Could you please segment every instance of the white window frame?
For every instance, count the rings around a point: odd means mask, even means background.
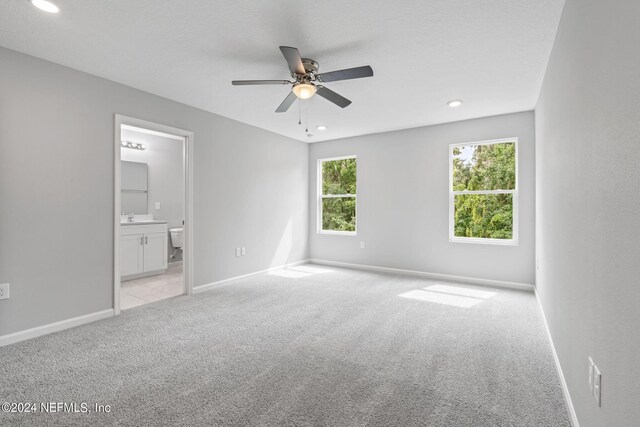
[[[449,199],[449,242],[487,244],[513,246],[518,246],[519,233],[518,208],[519,177],[518,168],[518,137],[474,142],[458,143],[449,145],[449,181],[448,185]],[[515,144],[515,189],[511,190],[507,190],[453,191],[453,151],[455,147],[475,145],[491,145],[511,142]],[[479,238],[475,237],[465,237],[455,236],[455,219],[454,215],[455,211],[454,200],[456,195],[464,195],[467,194],[512,194],[512,214],[513,222],[512,239]]]
[[[351,236],[357,236],[358,220],[358,211],[357,192],[354,194],[326,195],[322,195],[322,188],[323,178],[322,174],[323,168],[322,166],[323,162],[350,159],[357,159],[357,155],[350,155],[346,156],[318,159],[317,162],[317,233],[320,234],[334,235]],[[326,198],[348,198],[346,197],[354,198],[356,202],[355,214],[356,216],[356,226],[354,231],[347,231],[325,230],[322,229],[323,219],[323,199]],[[356,189],[357,185],[357,168],[356,170]]]

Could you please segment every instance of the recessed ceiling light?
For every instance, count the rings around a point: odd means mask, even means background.
[[[448,106],[454,108],[461,106],[463,102],[462,100],[453,100],[448,102]]]
[[[31,0],[31,3],[36,7],[46,12],[51,13],[58,13],[59,11],[59,7],[54,4],[53,3],[46,0]]]
[[[316,128],[321,131],[323,131],[327,129],[327,126],[323,125],[317,125]]]

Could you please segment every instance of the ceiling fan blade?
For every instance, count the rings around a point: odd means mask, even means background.
[[[307,74],[302,63],[301,57],[297,48],[285,46],[280,46],[280,49],[288,64],[289,70],[293,73],[303,75]]]
[[[323,86],[318,86],[316,94],[326,99],[342,108],[345,108],[353,102],[346,98],[327,88]]]
[[[373,69],[369,66],[363,66],[347,69],[337,70],[332,72],[322,73],[317,76],[320,81],[325,82],[331,82],[336,81],[369,77],[373,76]]]
[[[286,112],[289,108],[295,101],[297,97],[293,91],[291,91],[288,96],[287,96],[276,110],[277,113]]]
[[[232,85],[240,86],[243,85],[284,85],[289,84],[291,83],[287,80],[234,80],[233,82],[232,80]]]

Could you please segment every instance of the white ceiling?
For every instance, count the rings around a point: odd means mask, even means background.
[[[0,5],[0,45],[30,54],[303,141],[319,141],[534,109],[565,0],[354,0],[326,0],[311,2],[296,0],[257,1],[253,0],[53,0],[62,11],[54,16],[35,9],[27,0],[4,0]],[[325,85],[354,102],[343,110],[316,95],[307,103],[310,139],[299,124],[296,104],[284,115],[273,112],[290,90],[285,86],[232,87],[232,79],[288,79],[287,65],[278,48],[281,44],[297,47],[303,56],[319,61],[320,72],[371,64],[375,75],[371,78],[329,83]],[[452,99],[464,99],[463,106],[453,110],[445,104]],[[321,122],[329,128],[321,133],[314,128]]]

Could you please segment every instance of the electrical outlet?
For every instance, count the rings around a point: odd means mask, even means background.
[[[235,248],[235,251],[236,257],[240,257],[241,255],[241,248],[237,247],[239,248]]]
[[[9,299],[9,283],[4,283],[6,284],[0,284],[0,300],[3,299]]]
[[[241,249],[241,256],[245,256],[246,254],[246,249],[247,248],[243,247]]]
[[[360,242],[360,247],[361,249],[365,249],[365,242],[363,241]]]
[[[593,388],[594,368],[594,363],[591,357],[589,357],[588,360],[588,379],[589,389],[593,394]]]
[[[593,395],[595,399],[598,406],[601,406],[601,373],[597,367],[598,366],[594,365],[593,380]]]
[[[155,202],[155,210],[159,210],[161,209],[161,205],[160,202]]]

